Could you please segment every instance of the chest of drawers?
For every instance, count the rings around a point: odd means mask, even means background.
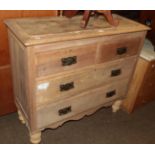
[[[18,109],[19,118],[28,128],[30,132],[30,139],[32,143],[39,143],[41,139],[41,131],[47,128],[55,128],[70,120],[77,120],[85,116],[93,113],[98,109],[105,106],[113,106],[113,112],[120,106],[121,101],[126,95],[128,88],[137,60],[140,51],[148,28],[145,26],[119,16],[115,16],[119,21],[119,27],[112,27],[101,18],[95,20],[91,19],[87,29],[80,29],[80,21],[81,17],[76,17],[69,19],[62,17],[39,18],[14,19],[5,21],[8,28],[12,69],[14,88],[14,93],[16,105]]]

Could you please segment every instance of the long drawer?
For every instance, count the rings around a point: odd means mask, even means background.
[[[60,76],[53,77],[43,80],[41,80],[37,81],[36,96],[36,101],[37,105],[45,104],[50,102],[54,102],[61,99],[62,100],[66,98],[83,92],[88,90],[105,84],[112,83],[121,79],[127,78],[126,79],[130,80],[130,76],[132,75],[133,67],[134,66],[136,61],[136,57],[129,57],[131,58],[117,60],[117,61],[107,63],[91,68],[93,67],[84,70]]]
[[[49,125],[56,122],[73,116],[79,113],[83,112],[87,110],[95,107],[101,104],[107,103],[119,98],[123,98],[125,96],[127,89],[128,85],[128,80],[126,79],[124,79],[111,85],[111,84],[95,89],[93,89],[81,94],[74,97],[71,97],[61,101],[46,105],[47,106],[42,106],[37,109],[37,122],[38,128],[41,128]]]

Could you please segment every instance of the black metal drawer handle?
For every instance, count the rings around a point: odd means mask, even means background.
[[[69,82],[71,83],[61,84],[60,87],[60,91],[67,91],[74,88],[74,82]]]
[[[120,47],[122,48],[117,48],[117,55],[122,55],[126,53],[127,53],[127,47]]]
[[[106,98],[110,98],[116,95],[116,90],[112,90],[112,91],[106,93]]]
[[[72,110],[70,105],[69,107],[65,107],[65,108],[59,110],[58,112],[59,116],[65,115],[71,112]]]
[[[62,64],[62,66],[69,66],[77,63],[77,56],[73,56],[73,57],[62,58],[61,60]]]
[[[121,75],[122,72],[121,69],[115,69],[117,70],[112,70],[111,73],[111,77],[113,77]]]

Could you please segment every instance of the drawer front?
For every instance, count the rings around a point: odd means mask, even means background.
[[[69,98],[60,102],[57,102],[53,104],[51,104],[38,108],[37,113],[37,126],[38,128],[42,128],[67,118],[70,118],[75,115],[100,105],[105,103],[105,104],[119,98],[121,98],[125,96],[127,89],[128,80],[122,80],[121,82],[117,82],[112,85],[106,85],[103,87],[92,90],[79,95],[71,98]]]
[[[96,44],[92,44],[90,45],[86,45],[75,47],[62,49],[58,49],[54,51],[37,53],[36,56],[37,77],[53,74],[58,73],[60,72],[72,70],[86,66],[93,65],[95,62],[96,48]]]
[[[135,68],[135,67],[137,60],[137,56],[133,56],[125,59],[121,59],[106,63],[105,63],[102,65],[98,65],[98,67],[96,67],[95,76],[96,85],[104,85],[104,84],[113,82],[123,79],[129,79],[129,81],[131,77]]]
[[[102,85],[120,80],[125,78],[129,80],[133,70],[136,61],[136,57],[130,57],[132,58],[118,60],[113,62],[107,63],[101,66],[94,68],[85,69],[84,71],[80,72],[79,71],[74,73],[70,74],[40,81],[37,82],[36,99],[37,104],[39,105],[48,103],[53,101],[53,102],[61,99],[61,100],[74,95],[81,93],[81,92],[86,91],[92,88],[97,87]]]
[[[94,70],[92,68],[87,70],[83,72],[77,72],[70,74],[65,75],[45,80],[39,81],[37,83],[36,101],[38,105],[45,104],[53,101],[53,102],[61,99],[61,100],[67,97],[69,97],[76,94],[86,90],[94,85],[94,77],[93,79],[94,74]]]
[[[100,43],[99,48],[97,60],[97,63],[102,63],[108,61],[110,61],[126,57],[136,55],[140,49],[141,41],[142,41],[142,37],[140,35],[139,37],[137,36],[135,37],[131,35],[133,37],[124,37],[124,35],[123,34],[121,38],[121,36],[118,38],[104,43]]]

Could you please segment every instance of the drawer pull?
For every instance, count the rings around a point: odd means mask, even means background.
[[[74,88],[74,82],[72,82],[65,84],[61,84],[60,87],[60,91],[67,91]]]
[[[127,53],[127,48],[125,47],[120,47],[122,48],[117,48],[117,55],[122,55],[126,53]]]
[[[117,70],[112,70],[111,73],[111,77],[119,76],[121,73],[122,72],[121,69],[115,69]]]
[[[62,65],[63,66],[69,66],[77,63],[77,57],[75,56],[71,57],[63,58],[61,59]]]
[[[116,96],[116,90],[112,90],[112,91],[106,93],[106,98],[109,98],[114,96],[115,94]]]
[[[67,107],[64,108],[59,110],[58,112],[59,116],[65,115],[71,112],[72,110],[71,111],[71,106]]]

